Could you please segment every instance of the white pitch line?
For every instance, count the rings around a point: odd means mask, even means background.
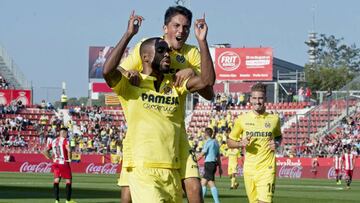
[[[276,185],[276,187],[287,188],[291,187],[294,188],[309,188],[320,189],[318,188],[323,189],[339,190],[344,190],[344,188],[342,187],[326,186],[309,185],[308,185]]]

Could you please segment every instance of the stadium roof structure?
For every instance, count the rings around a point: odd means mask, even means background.
[[[28,81],[25,76],[15,63],[12,58],[8,55],[4,47],[0,45],[0,75],[4,77],[4,78],[9,84],[10,88],[21,89],[29,89],[30,85]]]

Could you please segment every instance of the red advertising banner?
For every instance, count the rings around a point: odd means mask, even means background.
[[[318,158],[319,165],[314,172],[311,163],[311,158],[276,158],[277,166],[277,177],[282,178],[289,178],[293,179],[306,178],[331,179],[335,179],[336,178],[335,174],[335,170],[333,166],[333,158]],[[356,163],[355,168],[353,172],[353,179],[360,180],[360,158],[357,158],[355,162]],[[223,176],[228,176],[227,172],[228,164],[228,159],[223,157],[222,162]],[[238,172],[237,175],[239,176],[243,176],[243,167],[239,162]],[[204,175],[204,164],[202,160],[199,164],[200,173]]]
[[[277,177],[282,178],[289,178],[293,179],[306,178],[331,179],[335,179],[335,170],[333,166],[332,158],[319,158],[318,161],[319,165],[314,170],[311,166],[311,158],[277,158]],[[33,161],[19,161],[7,163],[3,162],[0,162],[0,172],[10,172],[33,173],[50,173],[52,163],[47,160],[43,160],[39,155],[38,159],[43,161],[34,161],[31,159],[27,159]],[[115,174],[120,172],[121,166],[117,164],[96,162],[90,160],[92,156],[89,156],[87,160],[82,159],[87,155],[83,155],[80,163],[71,163],[71,168],[74,173],[101,174]],[[360,158],[357,158],[355,168],[353,172],[353,179],[360,180]],[[228,159],[223,157],[222,162],[223,176],[227,176]],[[204,172],[204,165],[203,160],[199,162],[199,170],[202,175]],[[238,171],[238,176],[243,176],[243,169],[241,164],[239,164]],[[15,159],[21,160],[25,160],[18,157]]]
[[[33,173],[50,173],[52,169],[52,163],[50,162],[15,162],[11,163],[2,163],[0,167],[0,171],[7,172]],[[119,173],[121,168],[120,165],[116,164],[108,163],[104,164],[88,163],[71,163],[71,169],[73,173],[99,174],[115,174]]]
[[[25,105],[31,105],[31,90],[20,90],[4,89],[0,89],[0,104],[8,105],[9,104],[14,101],[22,101],[22,104]]]
[[[215,53],[215,66],[216,76],[217,80],[235,81],[260,81],[258,80],[267,81],[271,81],[273,78],[273,53],[271,48],[216,48]]]
[[[92,92],[97,93],[95,92],[106,93],[111,93],[113,92],[111,88],[104,82],[96,82],[92,83]]]
[[[11,153],[12,160],[15,162],[26,162],[31,160],[31,162],[48,162],[49,160],[45,158],[43,154],[31,154],[15,153]],[[88,155],[82,154],[81,157],[81,163],[96,163],[96,164],[104,162],[102,161],[108,162],[106,161],[110,162],[111,158],[109,154],[105,155],[106,156],[94,154],[86,154]],[[7,154],[5,153],[0,153],[0,166],[4,160],[4,158],[3,157]]]

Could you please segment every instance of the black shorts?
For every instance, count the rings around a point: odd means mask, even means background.
[[[205,162],[205,172],[203,178],[209,181],[214,181],[215,179],[215,175],[217,166],[217,162]]]

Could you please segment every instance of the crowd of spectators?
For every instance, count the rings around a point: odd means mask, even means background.
[[[8,89],[9,88],[9,84],[0,74],[0,89]]]
[[[355,155],[360,155],[360,113],[358,113],[353,116],[345,117],[341,122],[340,126],[333,132],[324,134],[323,136],[311,138],[306,138],[300,142],[298,147],[294,146],[290,147],[284,147],[278,156],[293,157],[331,157],[338,152],[342,152],[345,147],[350,145],[352,148]]]
[[[36,120],[31,120],[25,117],[21,113],[21,109],[25,107],[19,107],[17,103],[8,106],[0,105],[0,111],[4,114],[14,114],[17,116],[7,117],[0,117],[0,142],[3,147],[28,147],[27,139],[21,135],[21,131],[27,130],[31,129],[36,132],[36,142],[38,143],[39,151],[52,139],[56,136],[58,126],[67,126],[69,130],[70,147],[77,153],[117,154],[121,154],[122,142],[125,136],[127,128],[122,111],[105,109],[102,107],[81,105],[81,106],[68,107],[69,113],[71,119],[65,123],[64,116],[61,112],[45,113],[54,110],[51,104],[42,101],[38,108],[43,112]],[[323,157],[330,156],[344,146],[349,144],[354,146],[354,148],[359,154],[360,142],[360,137],[358,133],[360,124],[360,114],[357,114],[344,120],[341,126],[333,133],[328,134],[319,138],[305,138],[300,140],[298,147],[294,146],[284,146],[278,151],[277,156],[286,157],[310,157],[315,154]],[[239,100],[239,95],[234,94],[226,96],[218,94],[216,101],[211,104],[212,108],[206,116],[198,117],[205,119],[198,122],[203,122],[201,127],[189,128],[187,131],[190,144],[196,152],[200,152],[205,142],[204,131],[205,127],[211,127],[216,133],[216,138],[221,146],[220,149],[222,155],[226,155],[227,148],[226,141],[227,137],[230,132],[236,118],[242,111],[227,110],[230,107],[236,105],[248,105],[238,101],[245,101],[245,97]],[[270,111],[270,113],[278,114],[283,122],[287,120],[282,111]]]

